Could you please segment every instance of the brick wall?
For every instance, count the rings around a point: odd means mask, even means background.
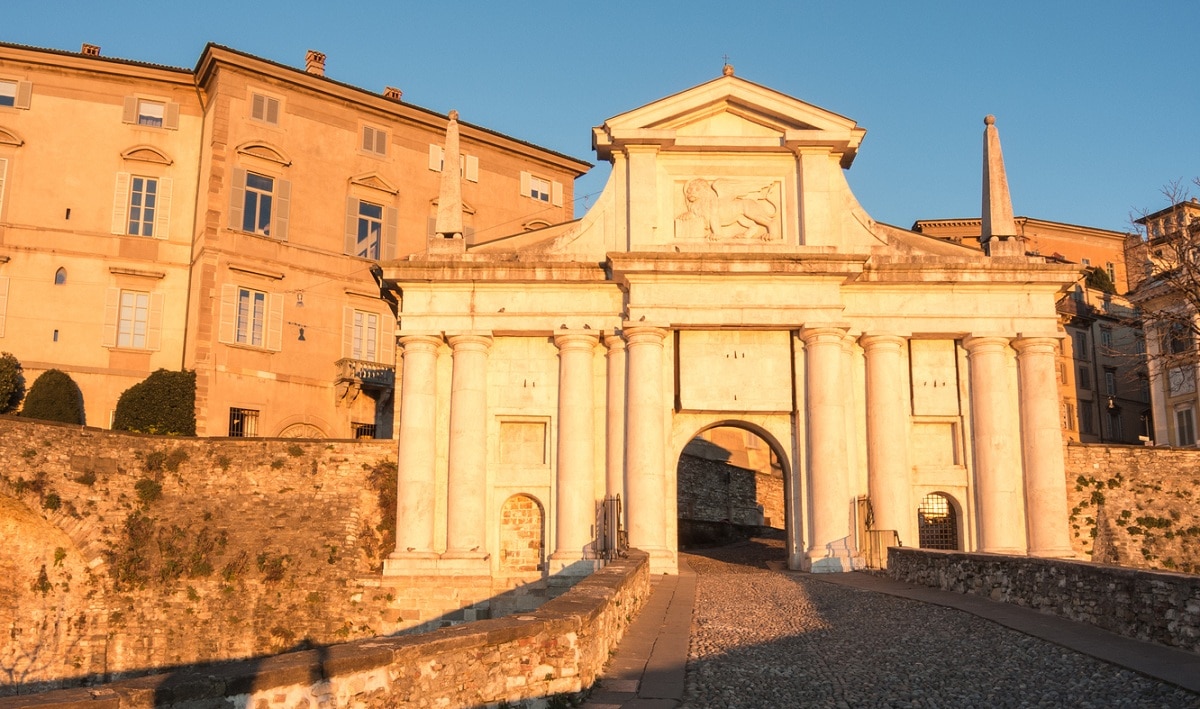
[[[1121,445],[1073,444],[1066,446],[1067,489],[1073,545],[1080,558],[1119,566],[1200,573],[1200,450]]]
[[[647,555],[633,550],[626,559],[618,559],[533,613],[506,619],[489,620],[425,634],[369,639],[255,660],[177,671],[90,688],[61,690],[29,698],[12,700],[12,706],[67,707],[93,706],[108,709],[213,706],[227,703],[264,709],[304,706],[387,708],[399,706],[567,706],[583,690],[589,689],[651,590]]]
[[[684,519],[712,522],[728,521],[736,525],[764,525],[782,529],[784,525],[783,478],[684,453],[680,457],[678,469],[679,516]]]
[[[1073,620],[1089,623],[1125,636],[1200,652],[1200,576],[1098,565],[1085,562],[924,550],[894,547],[889,549],[887,574],[895,579],[1025,606]]]

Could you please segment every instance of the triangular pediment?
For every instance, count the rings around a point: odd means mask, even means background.
[[[349,178],[352,185],[353,184],[387,193],[393,195],[398,194],[399,190],[389,181],[384,178],[376,172],[369,172]]]
[[[614,151],[632,145],[652,145],[663,151],[738,149],[787,151],[799,148],[825,148],[839,156],[844,168],[851,163],[865,133],[853,120],[732,75],[728,75],[612,118],[594,130],[594,145],[602,159],[610,158]]]

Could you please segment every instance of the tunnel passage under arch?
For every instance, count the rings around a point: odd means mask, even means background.
[[[702,430],[684,446],[677,463],[677,507],[679,548],[726,542],[754,534],[782,534],[785,528],[786,512],[784,466],[779,455],[768,441],[750,428],[732,424],[719,424]]]

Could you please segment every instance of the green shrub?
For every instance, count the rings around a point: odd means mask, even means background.
[[[196,427],[195,414],[195,372],[186,370],[177,372],[159,369],[144,380],[126,390],[119,398],[114,414],[113,429],[156,434],[194,436]]]
[[[12,412],[19,405],[25,394],[25,382],[20,362],[9,352],[0,353],[0,414]]]
[[[144,505],[147,505],[162,498],[162,485],[154,480],[147,478],[139,479],[135,484],[135,489],[139,499]]]
[[[33,383],[28,392],[20,415],[29,418],[73,424],[85,424],[82,394],[78,386],[68,374],[56,369],[51,369],[42,373]]]

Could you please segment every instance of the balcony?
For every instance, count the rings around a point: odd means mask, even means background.
[[[372,390],[374,398],[381,399],[390,396],[395,386],[395,366],[391,364],[364,361],[348,358],[343,358],[334,363],[337,368],[335,386],[340,403],[347,405],[353,402],[363,390]]]

